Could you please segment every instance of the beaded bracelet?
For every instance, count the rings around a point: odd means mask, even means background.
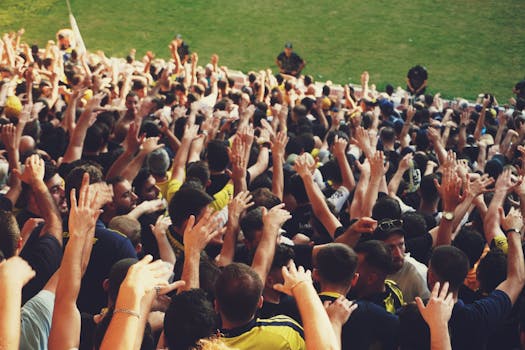
[[[126,314],[137,317],[139,320],[140,318],[140,314],[137,312],[129,309],[119,308],[120,309],[115,309],[113,312],[113,314],[120,313]]]

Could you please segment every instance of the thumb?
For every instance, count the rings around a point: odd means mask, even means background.
[[[415,298],[416,304],[420,313],[423,314],[424,310],[425,310],[425,306],[421,298],[419,297],[417,297]]]
[[[273,289],[280,292],[285,293],[285,289],[283,284],[282,283],[278,283],[273,285]]]

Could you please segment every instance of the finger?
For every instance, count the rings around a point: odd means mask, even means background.
[[[449,286],[449,282],[445,282],[443,285],[443,287],[441,289],[439,296],[440,299],[445,299],[448,293]]]
[[[71,209],[75,208],[76,209],[77,207],[76,194],[76,190],[77,189],[73,188],[70,193],[70,195]],[[16,170],[15,168],[14,170]]]
[[[419,297],[417,297],[415,298],[416,304],[420,313],[423,314],[425,310],[425,306],[421,298]]]
[[[439,291],[440,287],[440,283],[438,282],[436,282],[433,287],[431,295],[433,298],[437,298],[438,296]]]
[[[134,265],[137,265],[139,266],[144,265],[148,265],[153,259],[152,255],[148,255],[144,256],[144,258],[143,258]]]

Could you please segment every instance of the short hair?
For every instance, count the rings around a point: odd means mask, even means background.
[[[193,179],[199,181],[202,185],[203,189],[205,187],[210,179],[210,171],[206,162],[202,161],[198,161],[187,164],[186,172],[186,179]]]
[[[254,242],[256,237],[256,231],[262,230],[264,226],[262,218],[262,207],[257,207],[247,212],[240,220],[240,227],[242,231],[245,238],[250,242]]]
[[[497,248],[495,249],[491,249],[487,254],[480,262],[477,268],[477,276],[480,286],[480,291],[484,293],[491,293],[502,282],[507,278],[507,257],[503,251]]]
[[[395,199],[388,196],[384,196],[386,197],[379,198],[374,205],[372,209],[372,216],[375,220],[392,219],[401,219],[401,209],[398,201]]]
[[[164,148],[159,148],[148,155],[147,159],[147,163],[151,173],[157,176],[165,176],[166,172],[169,168],[170,164],[170,160],[169,156],[167,152]]]
[[[294,259],[295,255],[293,250],[290,245],[282,244],[277,244],[273,260],[271,266],[271,270],[278,269],[280,270],[283,266],[287,266],[290,260]]]
[[[179,227],[193,214],[196,218],[204,207],[210,204],[214,199],[204,191],[189,187],[181,187],[173,196],[168,207],[169,215],[174,226]]]
[[[309,198],[307,194],[305,186],[303,181],[299,174],[295,174],[290,177],[288,185],[285,192],[294,196],[298,204],[309,203]]]
[[[215,140],[211,140],[207,146],[207,160],[210,171],[223,171],[227,166],[229,162],[228,148],[223,141]]]
[[[173,297],[164,317],[164,328],[167,345],[170,350],[187,350],[192,349],[200,339],[207,338],[211,336],[217,327],[216,314],[213,307],[206,294],[202,289],[193,289],[183,292]]]
[[[95,152],[100,151],[102,147],[104,147],[107,143],[110,135],[110,131],[108,126],[104,123],[99,123],[94,124],[86,130],[86,135],[84,145],[84,150],[91,152]]]
[[[127,236],[134,247],[141,243],[141,225],[138,220],[127,215],[120,215],[112,218],[108,225],[109,229],[117,231]]]
[[[130,267],[139,261],[134,258],[126,258],[120,260],[113,264],[110,270],[108,278],[108,295],[111,301],[116,301],[119,293],[120,286],[124,280]]]
[[[420,185],[420,191],[421,199],[427,202],[432,202],[436,201],[439,197],[439,193],[434,183],[434,179],[438,179],[438,176],[435,174],[429,174],[431,175],[426,175],[422,177]]]
[[[340,284],[349,284],[353,277],[357,268],[358,260],[357,255],[353,249],[344,244],[338,243],[330,243],[321,247],[318,252],[316,257],[317,269],[319,276],[325,281],[329,283]]]
[[[485,246],[485,242],[480,233],[472,229],[467,228],[463,227],[452,242],[452,245],[458,248],[464,252],[468,256],[469,264],[470,268],[472,268],[480,258],[483,252]]]
[[[390,127],[385,127],[381,129],[380,133],[380,137],[383,142],[394,142],[396,137],[396,135],[394,129]]]
[[[239,263],[232,263],[224,268],[216,282],[215,289],[215,293],[221,314],[230,322],[243,323],[248,322],[255,315],[263,289],[263,283],[257,273],[247,265]]]
[[[258,207],[261,206],[270,209],[277,205],[281,203],[281,201],[270,189],[266,188],[258,188],[251,192],[253,199],[254,207]]]
[[[468,273],[469,267],[469,263],[467,255],[458,248],[451,246],[438,246],[433,252],[431,256],[429,266],[436,277],[441,282],[449,282],[449,289],[452,293],[458,291]]]
[[[15,255],[18,244],[20,237],[20,230],[16,220],[11,211],[0,210],[0,249],[3,253],[5,260]]]
[[[355,252],[359,254],[363,254],[364,258],[364,263],[368,266],[385,275],[390,274],[393,270],[393,262],[391,252],[389,248],[382,241],[374,240],[369,240],[358,244],[355,248]]]
[[[405,238],[409,239],[421,236],[428,232],[427,224],[425,220],[424,216],[419,213],[415,212],[404,212],[401,216],[403,223],[403,228],[405,231]]]
[[[80,189],[84,173],[88,172],[89,176],[89,180],[90,184],[101,182],[103,181],[103,177],[102,172],[100,168],[94,165],[86,163],[78,166],[72,169],[69,173],[66,178],[65,185],[65,196],[69,206],[71,205],[70,200],[70,193],[72,189],[76,189],[76,195],[78,201],[79,189]]]

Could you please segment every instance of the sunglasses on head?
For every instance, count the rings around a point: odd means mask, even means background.
[[[403,223],[403,220],[399,219],[389,219],[381,221],[378,225],[378,228],[382,231],[388,231],[394,228],[401,228]]]

